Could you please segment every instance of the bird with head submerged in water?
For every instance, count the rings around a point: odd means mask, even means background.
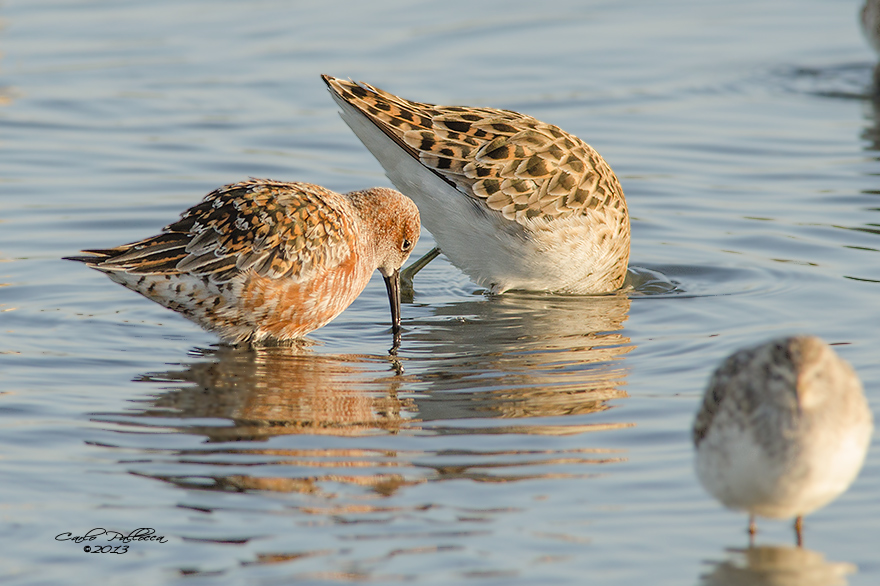
[[[484,107],[440,106],[407,100],[367,84],[348,81],[324,75],[324,80],[342,111],[342,118],[383,166],[394,185],[418,204],[424,224],[439,246],[406,270],[408,277],[442,251],[452,263],[494,294],[514,289],[574,294],[599,294],[612,292],[624,286],[630,249],[630,222],[625,198],[618,179],[601,155],[585,142],[558,127],[516,112]]]

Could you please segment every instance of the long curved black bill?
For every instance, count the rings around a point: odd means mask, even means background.
[[[393,345],[390,352],[395,355],[400,345],[401,339],[400,299],[400,272],[398,268],[390,275],[384,277],[389,299],[391,310],[393,341]]]

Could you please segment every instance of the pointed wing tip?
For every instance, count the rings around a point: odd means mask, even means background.
[[[336,87],[346,84],[345,80],[326,74],[321,74],[321,78],[330,90],[338,93],[338,88]]]
[[[363,82],[357,82],[349,78],[348,80],[336,77],[326,74],[321,74],[322,79],[332,93],[341,97],[344,97],[342,93],[344,89],[360,88],[373,90],[373,88]]]
[[[62,260],[81,262],[91,266],[96,266],[111,256],[106,250],[99,250],[81,250],[80,252],[86,255],[76,255],[61,257]]]

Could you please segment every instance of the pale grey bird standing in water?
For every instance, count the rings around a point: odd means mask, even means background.
[[[857,476],[863,464],[873,430],[872,416],[857,375],[827,344],[814,336],[796,336],[776,340],[737,352],[723,362],[712,376],[693,426],[697,475],[706,490],[728,508],[747,511],[750,515],[749,534],[755,534],[754,515],[773,518],[796,518],[795,527],[798,543],[802,543],[802,517],[828,503],[846,490]]]

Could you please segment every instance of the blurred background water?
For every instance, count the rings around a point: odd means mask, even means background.
[[[875,414],[880,406],[880,288],[880,133],[870,88],[875,57],[859,32],[857,0],[795,0],[726,2],[621,0],[534,3],[384,0],[366,3],[204,0],[1,0],[0,9],[0,570],[3,583],[250,584],[375,582],[511,584],[877,584],[880,579],[880,455],[876,439],[864,470],[849,493],[805,521],[806,550],[796,550],[789,522],[761,521],[757,548],[747,552],[746,516],[726,511],[700,489],[693,472],[689,426],[709,373],[730,351],[781,334],[810,331],[830,342],[859,371]],[[362,80],[417,101],[509,108],[558,125],[593,145],[619,174],[633,219],[632,266],[664,275],[676,290],[580,298],[525,294],[486,297],[442,257],[418,275],[413,301],[403,306],[405,332],[398,362],[390,361],[387,299],[378,277],[342,316],[310,337],[317,343],[305,351],[228,348],[187,320],[60,256],[152,235],[213,188],[251,176],[313,182],[341,192],[390,182],[345,125],[318,76],[322,73]],[[125,555],[84,553],[82,544],[54,540],[63,531],[81,535],[96,526],[121,531],[153,527],[168,543],[134,543]],[[424,233],[416,254],[433,246]]]

